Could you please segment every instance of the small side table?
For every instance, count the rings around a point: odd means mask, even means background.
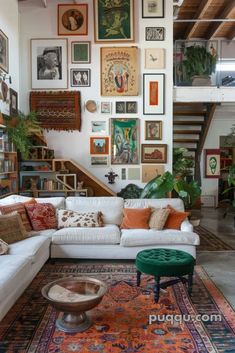
[[[158,303],[160,290],[169,286],[177,283],[180,281],[188,284],[188,292],[191,296],[193,281],[193,274],[194,270],[195,260],[193,256],[185,252],[180,250],[159,248],[157,249],[152,249],[144,250],[138,253],[136,258],[137,278],[137,286],[140,286],[141,278],[142,273],[153,275],[155,279],[154,295],[154,299],[156,303]],[[161,277],[178,277],[175,279],[169,280],[160,284]],[[182,277],[188,274],[188,278]]]

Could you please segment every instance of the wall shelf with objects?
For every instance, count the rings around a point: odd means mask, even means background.
[[[11,194],[18,192],[18,170],[17,153],[13,144],[8,138],[8,135],[5,126],[1,124],[0,129],[0,198],[5,197]]]

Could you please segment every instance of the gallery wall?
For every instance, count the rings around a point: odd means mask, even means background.
[[[109,118],[140,118],[140,142],[145,144],[152,143],[167,144],[167,163],[163,165],[165,170],[170,170],[172,163],[172,119],[173,55],[173,25],[172,16],[173,10],[171,1],[165,1],[165,18],[142,18],[141,0],[134,0],[135,10],[134,8],[135,42],[131,43],[110,43],[100,44],[94,42],[93,0],[82,1],[88,4],[88,36],[65,36],[68,40],[68,72],[73,68],[85,68],[91,70],[91,86],[75,88],[68,85],[68,90],[77,90],[81,91],[82,115],[82,127],[81,131],[68,132],[64,131],[49,131],[45,133],[49,147],[54,149],[56,157],[72,159],[80,164],[108,185],[107,180],[104,175],[112,168],[119,176],[115,184],[110,186],[117,192],[126,185],[132,183],[142,186],[141,177],[142,165],[110,165],[106,167],[92,167],[90,161],[91,121],[106,121],[109,130],[106,136],[110,136]],[[65,1],[49,0],[47,8],[42,7],[42,2],[38,0],[30,0],[20,3],[20,108],[26,113],[29,109],[29,93],[31,89],[31,67],[30,38],[63,38],[57,35],[57,7],[59,3],[68,4],[72,1]],[[100,47],[137,46],[138,50],[139,78],[139,96],[107,97],[102,97],[100,91]],[[165,113],[161,115],[143,115],[143,73],[165,73]],[[71,64],[71,41],[91,41],[91,64]],[[160,70],[150,70],[144,68],[144,62],[145,48],[165,48],[165,68]],[[162,141],[145,141],[145,120],[161,120],[163,124]],[[115,114],[115,101],[136,101],[138,109],[136,114]],[[145,27],[165,27],[165,41],[145,41]],[[94,100],[99,108],[93,113],[88,112],[84,107],[86,100]],[[112,103],[112,114],[101,114],[100,106],[103,101]],[[122,180],[122,169],[126,169],[126,180]],[[137,180],[127,179],[133,173]]]
[[[18,92],[19,90],[19,31],[18,8],[18,0],[0,0],[0,28],[3,32],[8,38],[9,50],[9,73],[11,76],[12,82],[10,86],[9,81],[10,80],[6,80],[7,85],[13,89]],[[9,90],[6,103],[0,100],[0,110],[2,113],[9,114]]]

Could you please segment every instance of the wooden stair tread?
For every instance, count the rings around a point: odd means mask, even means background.
[[[196,143],[200,140],[196,139],[187,139],[180,138],[176,139],[173,139],[173,142],[182,143]]]
[[[192,126],[200,125],[204,125],[204,121],[194,121],[187,120],[183,121],[174,121],[173,124],[176,125],[194,125]]]
[[[208,113],[205,111],[196,111],[198,112],[190,111],[185,111],[181,110],[183,111],[173,111],[173,115],[176,116],[204,116]]]
[[[173,133],[176,134],[185,134],[189,135],[194,134],[192,135],[196,134],[200,134],[201,132],[201,130],[174,130]]]

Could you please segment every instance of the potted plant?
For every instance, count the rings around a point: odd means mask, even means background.
[[[193,45],[185,48],[184,54],[185,58],[182,62],[182,68],[183,75],[186,79],[190,81],[193,86],[211,85],[211,75],[215,72],[217,59],[217,55],[215,50],[208,51],[205,47],[197,45]]]

